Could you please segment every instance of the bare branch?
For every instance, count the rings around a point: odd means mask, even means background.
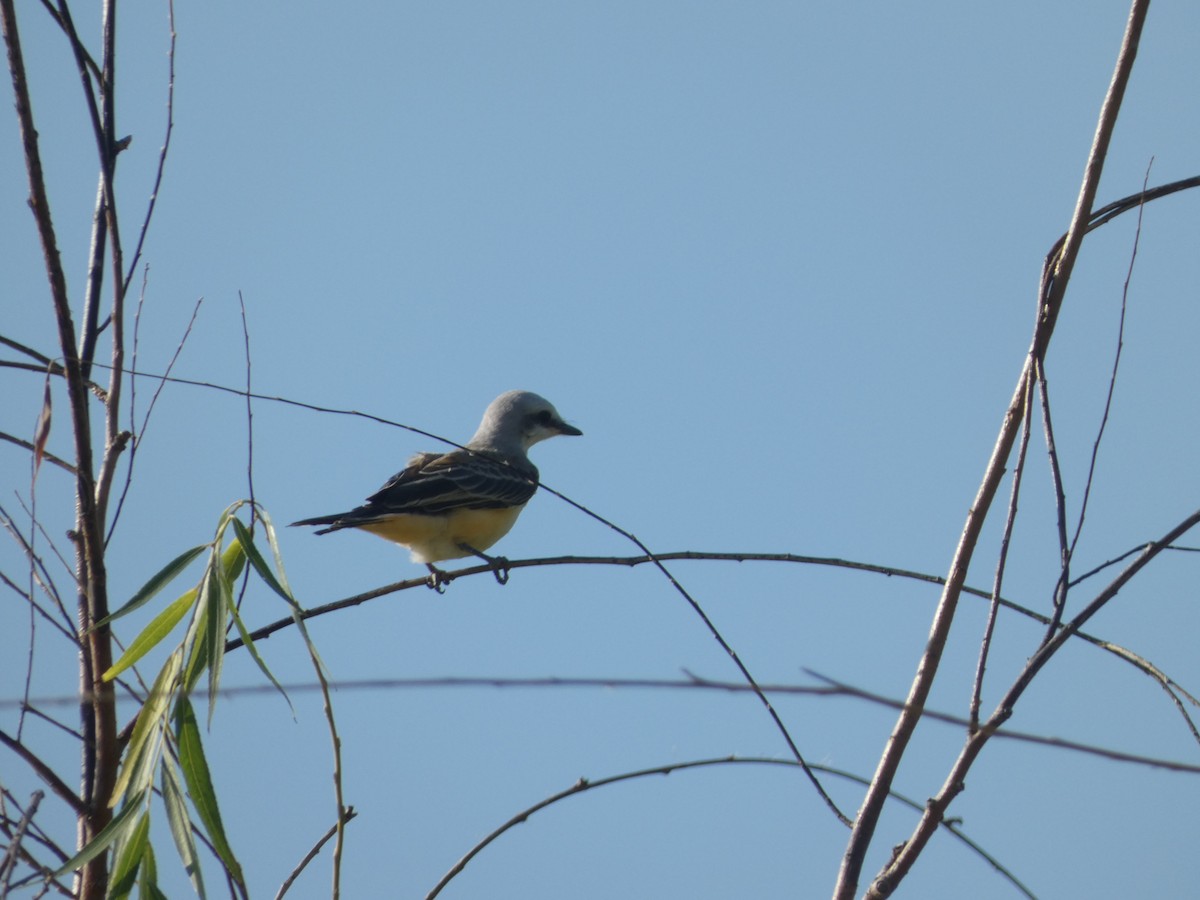
[[[318,854],[322,848],[339,831],[336,823],[319,839],[284,881],[276,895],[276,900],[281,900],[306,867]],[[347,807],[340,824],[345,825],[355,818],[357,814],[353,807]]]
[[[0,729],[0,742],[10,749],[26,763],[48,787],[78,815],[84,812],[84,804],[71,788],[34,752],[4,731]]]
[[[945,585],[945,579],[930,574],[843,559],[784,554],[678,551],[657,554],[655,558],[665,561],[690,560],[779,562],[837,567],[915,580],[937,585]],[[325,615],[401,591],[428,587],[428,577],[419,577],[394,583],[300,611],[299,616],[305,620]],[[1195,706],[1200,704],[1157,667],[1134,652],[1079,629],[1073,636],[1111,653],[1154,679],[1174,697],[1174,690],[1181,690]],[[633,567],[653,563],[648,556],[622,557],[598,557],[565,556],[521,560],[508,559],[508,569],[561,565],[613,565]],[[1047,625],[1050,617],[1002,597],[997,597],[997,605],[1015,612],[1041,625]],[[283,618],[250,632],[252,641],[264,640],[276,632],[295,625],[294,618]],[[450,572],[455,579],[493,572],[495,565],[477,565]],[[990,600],[992,592],[964,585],[962,593]],[[243,646],[240,637],[226,642],[226,653]],[[1188,549],[1172,546],[1163,549]],[[1142,549],[1143,544],[1130,553]]]
[[[1100,446],[1109,420],[1124,343],[1124,335],[1129,289],[1139,247],[1145,204],[1144,198],[1138,205],[1138,214],[1129,263],[1122,291],[1116,346],[1102,415],[1093,445],[1074,536],[1071,543],[1071,552],[1073,553],[1081,535],[1095,474]],[[1143,182],[1143,195],[1145,194],[1153,159],[1147,168]]]
[[[1057,533],[1059,545],[1061,571],[1055,586],[1052,601],[1053,612],[1044,640],[1049,640],[1059,626],[1065,605],[1070,577],[1071,547],[1067,538],[1066,502],[1061,470],[1053,429],[1049,397],[1049,390],[1043,359],[1034,359],[1034,371],[1039,391],[1043,426],[1050,468],[1053,491]]]
[[[176,45],[177,38],[173,0],[168,0],[168,13],[169,35],[167,99],[166,103],[167,115],[164,139],[159,154],[155,178],[146,212],[141,224],[139,235],[129,262],[127,274],[123,278],[122,295],[127,295],[135,271],[141,257],[143,247],[156,206],[158,195],[161,188],[174,125],[173,117],[174,103]]]
[[[45,461],[50,463],[69,473],[73,474],[77,473],[75,467],[68,462],[47,451],[42,451],[42,457]],[[0,441],[5,441],[33,452],[35,448],[33,443],[6,433],[0,431]]]
[[[968,569],[1017,434],[1024,408],[1032,361],[1044,358],[1083,236],[1092,218],[1091,212],[1110,138],[1132,68],[1149,0],[1134,0],[1123,43],[1099,120],[1076,208],[1060,253],[1047,261],[1039,303],[1039,313],[1030,352],[1003,420],[1000,433],[952,560],[946,585],[931,624],[930,634],[903,711],[888,739],[877,770],[852,829],[833,894],[835,900],[852,900],[857,890],[861,871],[888,793],[933,684]],[[896,877],[880,878],[880,888],[872,887],[871,896],[884,896],[904,874],[898,872]]]
[[[21,844],[25,833],[37,810],[44,795],[42,791],[36,791],[30,796],[30,801],[11,837],[4,856],[0,863],[0,896],[7,896],[13,867],[18,857],[21,853]]]
[[[953,799],[965,789],[966,775],[989,739],[1012,714],[1016,704],[1035,676],[1072,635],[1119,592],[1125,585],[1167,546],[1200,522],[1200,509],[1183,520],[1160,539],[1147,546],[1139,556],[1090,603],[1050,640],[1040,646],[1004,696],[989,720],[976,732],[970,735],[938,794],[927,803],[924,815],[912,835],[878,876],[865,896],[871,900],[879,900],[890,895],[909,870],[940,823]]]
[[[151,415],[166,384],[172,380],[169,376],[178,360],[195,324],[203,298],[199,298],[195,304],[189,321],[166,368],[166,377],[160,379],[152,395],[150,403],[142,420],[140,428],[136,426],[135,419],[136,396],[134,388],[135,380],[131,378],[130,401],[130,431],[135,433],[128,454],[125,480],[106,535],[106,547],[114,532],[132,481],[132,475],[136,455],[146,434]],[[138,345],[138,328],[144,295],[144,284],[143,293],[139,295],[139,301],[135,317],[133,348],[135,370]]]
[[[48,357],[33,349],[23,344],[8,338],[0,336],[0,343],[28,356],[40,364],[33,370],[38,371],[44,370],[49,366],[53,365],[52,360]]]
[[[524,822],[532,815],[567,798],[595,789],[626,781],[652,776],[666,776],[678,771],[724,765],[769,765],[791,767],[797,765],[796,761],[763,757],[730,757],[696,760],[671,764],[624,773],[595,780],[581,779],[569,788],[552,795],[518,813],[483,838],[446,873],[426,896],[426,900],[434,900],[454,877],[458,875],[484,849],[507,831]],[[973,841],[966,837],[958,826],[950,823],[943,823],[943,827],[970,848],[1027,897],[1034,898],[1033,894],[1005,867]],[[813,770],[866,785],[867,780],[853,773],[813,763]],[[895,792],[891,792],[890,797],[915,810],[921,810],[920,804]]]
[[[969,730],[973,731],[977,728],[985,674],[999,609],[1002,604],[1002,585],[1012,533],[1014,529],[1030,436],[1030,430],[1032,393],[1027,384],[1025,392],[1026,406],[1023,415],[1023,424],[1004,530],[1002,535],[987,617],[974,679],[969,707]],[[964,592],[970,590],[964,586]]]

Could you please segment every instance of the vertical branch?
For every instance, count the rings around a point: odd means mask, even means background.
[[[984,678],[1002,593],[1002,585],[1011,537],[1015,523],[1022,480],[1030,435],[1030,422],[1031,416],[1030,403],[1032,395],[1027,383],[1025,393],[1024,426],[1021,433],[1021,441],[1014,473],[1007,515],[1000,547],[989,607],[989,612],[984,631],[969,708],[969,730],[973,732],[978,729]]]
[[[1076,527],[1071,543],[1072,554],[1080,537],[1085,519],[1096,469],[1100,445],[1106,429],[1113,402],[1115,387],[1121,359],[1130,285],[1138,252],[1150,170],[1153,164],[1153,157],[1144,177],[1131,253],[1122,291],[1116,346],[1102,416],[1093,445]]]
[[[850,900],[856,893],[866,855],[903,755],[921,717],[941,659],[970,562],[1022,421],[1035,359],[1044,358],[1083,236],[1089,228],[1090,216],[1109,143],[1132,68],[1150,0],[1134,0],[1118,59],[1101,111],[1075,211],[1060,252],[1047,260],[1039,300],[1039,315],[1030,352],[1009,405],[977,496],[964,526],[931,627],[931,631],[903,709],[888,739],[850,835],[833,894],[836,900]],[[881,897],[894,887],[896,878],[882,882],[869,893]]]
[[[1049,390],[1044,360],[1036,359],[1034,369],[1039,393],[1044,432],[1049,460],[1056,512],[1056,526],[1059,542],[1061,571],[1052,596],[1053,611],[1044,640],[1049,641],[1060,626],[1066,602],[1070,580],[1070,563],[1072,550],[1067,537],[1066,502],[1061,469],[1054,434],[1050,409]]]
[[[118,763],[113,685],[100,681],[98,675],[111,665],[111,643],[108,628],[91,629],[93,623],[107,614],[106,577],[100,508],[97,501],[87,388],[77,353],[76,334],[47,194],[13,0],[0,0],[0,12],[30,188],[30,201],[43,253],[63,360],[74,436],[76,472],[76,577],[78,589],[78,629],[83,639],[80,667],[81,717],[84,742],[81,808],[77,838],[81,844],[91,840],[112,819],[108,804]],[[88,900],[105,896],[108,882],[107,861],[103,853],[84,866],[77,885],[77,895]],[[115,23],[111,13],[115,0],[106,0],[106,63],[103,81],[102,117],[112,131],[112,53]],[[114,223],[111,177],[106,188],[109,227]],[[120,396],[107,398],[114,407]]]
[[[120,429],[120,416],[125,360],[124,306],[126,291],[123,256],[114,185],[116,158],[125,142],[118,143],[115,137],[115,66],[116,0],[103,0],[103,46],[101,111],[103,136],[101,164],[105,198],[105,210],[111,257],[113,301],[110,320],[111,362],[110,382],[106,402],[106,445],[104,462],[96,486],[96,500],[101,522],[104,518],[116,468],[116,460],[122,451],[128,438]]]
[[[107,227],[105,177],[103,172],[99,179],[93,217],[92,235],[88,259],[88,269],[84,292],[83,323],[80,331],[78,352],[84,379],[90,379],[99,329],[99,311],[100,293],[103,282],[103,263],[107,241]],[[58,0],[57,19],[72,49],[97,146],[102,160],[107,157],[101,111],[98,106],[93,81],[93,73],[101,77],[78,35],[66,0]]]
[[[164,140],[160,150],[156,172],[150,198],[124,279],[123,294],[127,295],[137,267],[157,202],[158,195],[162,185],[166,161],[170,146],[173,130],[174,91],[175,83],[175,59],[177,38],[173,0],[168,0],[167,6],[169,31],[167,96],[166,101],[166,123]]]

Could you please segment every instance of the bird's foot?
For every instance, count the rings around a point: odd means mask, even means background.
[[[427,582],[428,586],[440,594],[444,594],[447,587],[454,577],[447,572],[438,568],[431,564],[427,563],[426,565],[430,572]]]
[[[492,571],[499,585],[504,585],[508,583],[510,572],[509,560],[502,556],[490,556],[462,542],[460,547],[494,567]]]

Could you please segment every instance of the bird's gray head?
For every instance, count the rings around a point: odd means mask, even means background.
[[[472,449],[492,451],[507,455],[523,455],[534,443],[558,435],[582,435],[579,429],[566,423],[552,405],[539,395],[525,391],[509,391],[496,398],[489,406],[476,433],[467,446]]]

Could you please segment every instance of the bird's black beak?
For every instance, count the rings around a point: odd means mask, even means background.
[[[560,421],[556,426],[559,433],[563,435],[574,436],[582,436],[583,432],[576,427]]]

